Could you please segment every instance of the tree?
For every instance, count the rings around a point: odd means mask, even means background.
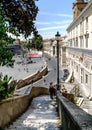
[[[35,45],[38,50],[44,49],[43,48],[43,39],[41,35],[38,35],[36,38]]]
[[[14,33],[15,32],[13,28],[10,28],[9,30],[8,23],[8,22],[10,19],[6,17],[4,17],[4,12],[1,10],[2,6],[0,3],[0,65],[5,65],[9,62],[13,62],[12,58],[13,56],[13,55],[10,51],[10,50],[7,46],[12,43],[13,43],[14,39],[8,36],[7,32],[11,32]]]
[[[0,0],[0,65],[5,65],[9,62],[15,62],[12,59],[13,56],[10,52],[10,50],[7,46],[12,43],[13,43],[13,39],[12,38],[8,36],[7,32],[10,32],[16,35],[18,35],[17,30],[19,33],[23,33],[25,36],[26,37],[32,33],[32,31],[34,35],[38,35],[36,34],[38,33],[34,24],[34,22],[36,19],[37,14],[38,12],[38,8],[34,2],[38,0],[8,0],[10,1],[4,0]]]
[[[43,48],[43,40],[42,36],[38,34],[39,35],[34,36],[32,39],[31,46],[36,49],[38,50],[42,50]]]
[[[37,33],[36,28],[34,24],[34,22],[36,19],[37,14],[38,12],[38,8],[35,3],[35,1],[38,1],[36,0],[8,0],[10,1],[6,0],[3,0],[1,1],[0,2],[3,6],[2,5],[2,10],[4,10],[6,16],[8,16],[11,20],[9,22],[10,26],[15,27],[17,28],[19,32],[25,34],[25,38],[26,37],[32,33],[33,32],[35,36]]]
[[[8,77],[8,75],[5,75],[3,78],[3,76],[0,72],[0,102],[3,98],[4,99],[8,97],[13,96],[13,93],[16,85],[16,81],[15,80],[11,82],[10,82],[12,78],[13,77]]]

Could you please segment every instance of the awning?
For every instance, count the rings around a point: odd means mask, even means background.
[[[37,54],[31,54],[30,53],[29,58],[38,58],[40,56]]]

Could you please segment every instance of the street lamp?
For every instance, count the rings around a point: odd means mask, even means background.
[[[57,43],[57,90],[61,89],[60,88],[59,79],[59,41],[60,35],[58,31],[56,35],[55,35]]]

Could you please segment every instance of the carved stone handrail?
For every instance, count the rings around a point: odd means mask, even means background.
[[[57,95],[58,111],[59,116],[62,123],[62,129],[65,130],[91,130],[92,128],[92,116],[87,113],[80,108],[69,100],[63,96],[58,92]]]

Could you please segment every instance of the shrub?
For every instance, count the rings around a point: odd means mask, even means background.
[[[8,77],[6,74],[4,77],[1,75],[0,76],[0,101],[3,99],[5,99],[9,97],[13,94],[16,82],[15,81],[10,83],[9,83],[12,77]]]

